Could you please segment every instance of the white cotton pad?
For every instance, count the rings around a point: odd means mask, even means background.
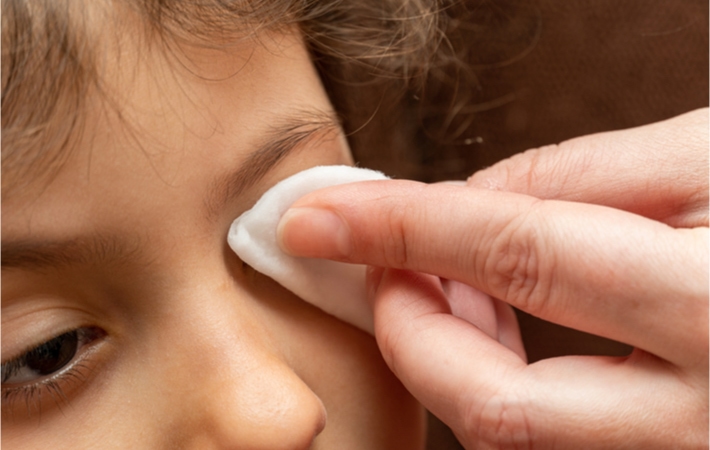
[[[346,166],[319,166],[301,172],[281,181],[265,193],[252,208],[236,219],[229,230],[228,243],[241,260],[256,270],[270,277],[301,298],[326,312],[367,332],[373,334],[373,321],[370,309],[366,302],[365,266],[343,263],[320,259],[291,257],[281,250],[277,242],[276,229],[281,217],[296,200],[313,191],[330,186],[360,181],[388,179],[381,172]]]

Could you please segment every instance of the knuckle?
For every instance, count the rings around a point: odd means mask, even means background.
[[[552,145],[550,146],[542,147],[535,149],[529,150],[523,153],[529,161],[529,166],[527,169],[525,178],[526,186],[526,192],[537,192],[541,180],[544,180],[543,175],[547,172],[546,161],[544,155],[555,151],[558,145]]]
[[[554,144],[528,150],[511,158],[507,168],[506,176],[508,185],[520,185],[523,189],[517,189],[523,192],[534,194],[541,192],[547,192],[553,180],[555,184],[559,183],[559,179],[551,173],[557,170],[552,164],[558,162],[562,158],[550,158],[549,155],[555,155],[560,153],[558,144]],[[551,195],[548,191],[547,196]]]
[[[526,183],[527,192],[540,198],[555,199],[564,199],[569,197],[571,193],[576,192],[580,185],[580,181],[585,179],[584,175],[595,168],[605,164],[612,164],[615,162],[593,147],[591,152],[589,139],[574,139],[560,144],[549,145],[528,151],[528,166],[523,178]],[[598,146],[600,142],[593,141]]]
[[[519,216],[507,224],[498,235],[492,244],[491,253],[487,259],[484,270],[488,282],[496,293],[502,296],[502,299],[534,315],[538,315],[545,307],[545,302],[550,297],[554,267],[554,256],[552,251],[545,252],[544,239],[539,228],[539,220],[530,220],[533,215],[539,215],[537,207],[533,207],[525,214]],[[541,200],[535,205],[542,205]],[[537,226],[530,226],[533,222]]]
[[[524,449],[533,448],[534,440],[532,421],[530,415],[531,405],[527,405],[521,397],[510,392],[497,391],[491,394],[486,400],[467,411],[465,417],[465,423],[467,427],[465,431],[465,441],[471,444],[471,448],[512,449]]]
[[[395,206],[386,213],[385,222],[388,225],[384,228],[383,245],[383,254],[384,262],[387,267],[406,268],[409,260],[409,239],[407,231],[405,211],[404,207],[399,207]]]

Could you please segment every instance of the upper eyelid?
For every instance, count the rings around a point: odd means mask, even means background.
[[[12,362],[21,358],[28,353],[36,349],[42,345],[64,334],[80,328],[86,328],[90,326],[84,325],[78,326],[74,325],[72,326],[66,326],[58,329],[64,331],[58,332],[54,332],[50,337],[46,338],[44,337],[39,339],[36,343],[29,345],[23,346],[21,350],[19,351],[13,356],[6,359],[3,358],[1,364],[4,365]],[[6,356],[4,351],[2,357]]]
[[[27,290],[10,293],[14,296],[9,299],[3,298],[2,311],[2,362],[4,363],[16,358],[52,339],[71,331],[82,328],[99,328],[114,335],[121,335],[120,330],[114,324],[112,313],[104,308],[104,301],[98,304],[92,295],[89,300],[83,299],[81,295],[74,295],[74,293],[43,289],[39,291],[31,287]],[[37,282],[38,277],[32,273],[27,283]]]

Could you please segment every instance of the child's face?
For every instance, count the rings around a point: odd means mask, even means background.
[[[384,365],[372,338],[303,302],[271,280],[243,266],[225,243],[230,223],[276,181],[314,165],[350,163],[349,152],[339,130],[322,126],[325,114],[333,112],[301,39],[293,35],[262,35],[260,42],[246,41],[227,51],[188,48],[183,55],[157,47],[136,51],[140,38],[121,43],[120,56],[108,54],[103,61],[107,93],[119,104],[123,117],[118,120],[110,106],[93,98],[80,145],[53,179],[44,178],[8,196],[2,206],[2,353],[3,365],[2,442],[9,448],[254,448],[416,448],[422,445],[422,411]],[[302,140],[290,135],[303,130],[316,131]],[[320,117],[321,124],[297,126]]]

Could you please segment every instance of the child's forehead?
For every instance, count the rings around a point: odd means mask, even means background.
[[[293,33],[240,43],[239,47],[221,50],[193,48],[179,57],[189,59],[181,65],[175,56],[156,51],[134,52],[106,64],[105,98],[95,99],[88,103],[81,134],[65,163],[46,181],[39,178],[34,188],[9,194],[3,204],[4,217],[20,215],[21,206],[33,205],[34,210],[27,212],[37,224],[41,205],[47,216],[61,217],[75,224],[89,213],[91,221],[112,216],[117,208],[132,211],[142,208],[152,213],[159,210],[171,215],[174,209],[189,208],[208,203],[207,194],[216,192],[205,188],[236,172],[242,178],[264,176],[257,169],[276,165],[300,144],[312,143],[311,136],[320,136],[322,142],[308,153],[328,156],[315,160],[302,159],[299,169],[315,164],[347,163],[343,144],[337,137],[339,128],[300,35]],[[237,197],[239,182],[227,182],[224,192]],[[207,78],[198,68],[219,76]],[[175,205],[172,211],[164,205]],[[48,219],[47,230],[53,226]],[[240,172],[242,166],[250,169]]]
[[[308,57],[304,44],[296,33],[277,34],[265,32],[262,36],[241,40],[230,46],[217,49],[200,46],[164,46],[148,45],[139,37],[121,39],[108,47],[95,67],[97,82],[83,92],[81,98],[73,101],[62,98],[54,106],[48,125],[38,131],[47,137],[34,142],[30,139],[3,139],[3,188],[3,198],[7,199],[17,185],[42,192],[69,160],[106,156],[111,152],[139,151],[143,159],[158,166],[166,153],[177,150],[186,151],[189,140],[210,140],[226,144],[238,130],[261,128],[266,132],[265,123],[277,121],[273,114],[282,108],[284,117],[294,116],[288,109],[317,110],[325,104],[317,95],[309,97],[313,92],[314,85],[303,85],[303,77],[313,70],[310,64],[304,64]],[[304,93],[291,101],[278,103],[285,93],[288,83]],[[11,164],[6,164],[6,154],[12,155]],[[30,180],[36,181],[35,186],[28,186]],[[29,104],[20,108],[32,109]]]
[[[2,195],[5,200],[16,191],[43,190],[65,163],[76,154],[86,152],[87,141],[96,140],[96,134],[122,130],[133,137],[163,141],[168,128],[164,122],[184,122],[186,132],[207,133],[209,128],[218,129],[220,115],[204,105],[232,94],[234,89],[252,89],[244,84],[219,82],[234,77],[245,78],[243,72],[272,62],[262,55],[284,54],[282,44],[302,46],[295,28],[262,29],[257,33],[236,15],[231,21],[210,22],[207,10],[188,3],[179,5],[170,2],[155,7],[171,12],[157,17],[148,2],[84,2],[80,1],[44,3],[17,2],[3,6],[3,13],[10,15],[3,31],[3,74]],[[203,121],[198,125],[192,109],[202,109]],[[164,123],[156,123],[161,116]]]

